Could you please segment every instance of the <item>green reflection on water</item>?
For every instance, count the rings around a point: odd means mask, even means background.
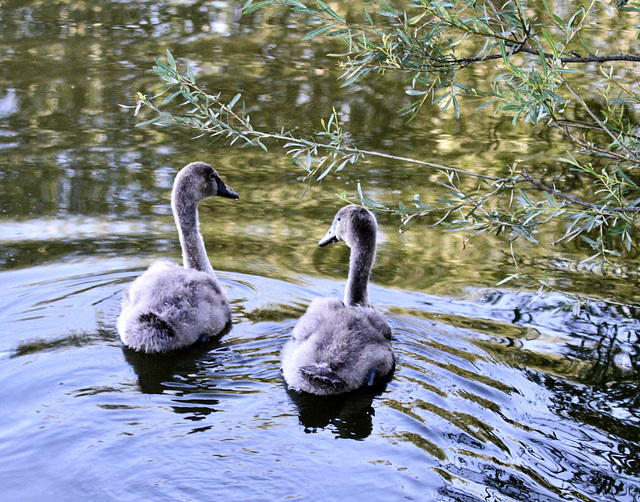
[[[475,103],[464,103],[460,121],[430,105],[410,124],[396,112],[408,103],[403,75],[371,76],[351,88],[341,88],[336,61],[324,55],[337,45],[334,39],[300,42],[305,27],[296,25],[293,13],[282,10],[242,18],[234,3],[172,2],[136,3],[75,1],[55,2],[7,3],[0,14],[4,22],[0,37],[0,145],[5,161],[0,169],[0,224],[9,232],[16,222],[46,217],[70,224],[66,235],[43,238],[36,230],[8,243],[0,237],[4,268],[18,268],[79,255],[164,255],[178,259],[179,252],[168,204],[171,182],[178,168],[197,158],[214,164],[242,198],[237,204],[206,203],[201,211],[203,232],[215,268],[290,278],[297,273],[342,278],[346,275],[346,249],[319,251],[315,245],[340,203],[333,194],[345,191],[353,195],[359,181],[367,194],[390,205],[409,200],[418,192],[425,203],[446,195],[434,171],[402,163],[365,159],[361,164],[330,179],[301,199],[303,185],[295,180],[300,174],[277,147],[271,153],[230,148],[176,129],[135,129],[140,119],[119,104],[134,104],[136,91],[152,92],[158,83],[149,67],[169,47],[181,65],[193,66],[204,89],[232,94],[242,92],[257,127],[296,129],[303,135],[312,133],[335,105],[358,146],[491,174],[502,173],[515,162],[545,171],[548,181],[560,180],[580,190],[581,181],[554,160],[568,148],[557,132],[521,124],[512,125],[510,118],[493,117],[490,110],[474,111]],[[384,285],[458,296],[469,286],[492,286],[514,270],[504,239],[481,235],[468,242],[463,234],[448,234],[424,221],[405,234],[398,233],[398,219],[380,214],[381,240],[373,281]],[[586,248],[575,241],[563,249],[549,249],[558,227],[538,235],[541,247],[524,246],[528,267],[539,272],[550,271],[550,279],[567,289],[634,301],[637,295],[627,281],[605,280],[585,271],[573,271],[566,264],[582,256]],[[72,218],[79,215],[123,222],[130,230],[79,237],[86,222]],[[621,29],[619,18],[602,14],[600,30],[615,27],[615,42],[630,44],[634,31]],[[479,65],[471,70],[477,81],[491,79],[493,68]],[[632,275],[633,253],[619,275]],[[356,5],[342,3],[345,11],[357,9]]]

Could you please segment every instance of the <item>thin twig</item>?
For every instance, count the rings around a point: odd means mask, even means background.
[[[543,184],[532,178],[523,170],[519,178],[514,181],[516,183],[525,181],[539,189],[549,193],[560,199],[585,207],[609,214],[613,214],[625,212],[636,212],[640,211],[640,206],[630,206],[624,207],[604,205],[597,204],[585,201],[572,196]]]
[[[556,126],[562,129],[570,141],[588,151],[592,151],[601,154],[599,156],[619,160],[625,162],[635,162],[636,158],[632,159],[619,153],[601,148],[593,144],[588,143],[576,137],[569,129],[567,125],[562,126],[556,123]],[[603,131],[598,127],[591,127],[596,130]]]
[[[430,65],[422,65],[422,68],[445,68],[454,65],[467,66],[473,63],[478,63],[492,60],[503,59],[502,54],[491,54],[491,55],[471,57],[446,59],[440,58],[432,58],[426,57],[425,59],[429,60]],[[611,55],[605,56],[570,57],[566,56],[558,58],[563,64],[592,63],[602,63],[618,61],[636,62],[640,62],[640,56],[626,55]],[[540,55],[541,53],[524,45],[522,42],[512,41],[506,45],[514,45],[515,49],[508,54],[511,56],[522,52],[530,54]],[[419,68],[411,67],[405,67],[403,68],[393,67],[393,69],[398,69],[414,71]],[[554,55],[547,53],[541,54],[547,59],[554,59]],[[392,69],[389,65],[378,65],[378,67]]]
[[[415,159],[387,154],[380,152],[364,150],[348,147],[343,147],[343,150],[350,153],[360,153],[364,155],[368,155],[378,157],[417,164],[466,175],[490,181],[499,181],[503,178],[493,176],[476,173],[460,169]]]
[[[627,154],[632,159],[638,160],[638,157],[622,142],[617,138],[593,112],[590,108],[582,98],[565,79],[561,75],[561,79],[563,83],[580,104],[591,117],[601,128],[601,129],[611,137],[615,143],[618,143]]]

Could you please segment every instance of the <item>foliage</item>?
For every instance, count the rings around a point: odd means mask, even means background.
[[[428,100],[460,116],[462,99],[478,101],[478,108],[492,106],[495,113],[511,115],[515,121],[556,128],[576,147],[561,160],[592,187],[593,200],[584,200],[564,190],[559,180],[547,181],[531,166],[512,166],[506,176],[490,176],[414,159],[405,159],[379,152],[361,150],[350,144],[335,111],[316,138],[304,139],[289,130],[271,134],[254,129],[239,94],[226,104],[220,95],[208,94],[197,86],[192,73],[182,75],[169,51],[167,63],[157,61],[154,70],[165,82],[159,93],[168,95],[156,106],[157,97],[140,96],[140,103],[154,108],[159,114],[143,124],[177,124],[196,129],[199,133],[265,148],[268,141],[281,142],[297,164],[305,170],[304,180],[312,184],[366,156],[378,156],[440,169],[449,197],[426,204],[417,193],[412,200],[394,207],[366,198],[359,189],[360,203],[399,215],[406,227],[424,216],[436,214],[440,225],[474,234],[487,231],[506,234],[511,242],[522,239],[535,243],[537,228],[552,221],[563,221],[563,233],[554,244],[565,243],[579,237],[594,250],[584,261],[598,265],[603,273],[621,253],[632,249],[634,233],[640,222],[640,188],[634,180],[640,160],[640,133],[633,122],[631,110],[640,103],[637,84],[629,67],[640,62],[640,56],[618,54],[600,55],[601,35],[592,26],[601,10],[614,8],[598,0],[576,5],[571,15],[558,16],[547,1],[540,2],[538,11],[519,0],[500,2],[492,0],[410,0],[400,8],[384,0],[363,3],[359,19],[347,19],[321,0],[311,6],[309,0],[248,0],[243,8],[246,15],[267,8],[290,8],[301,21],[312,27],[303,39],[329,35],[343,42],[346,51],[334,55],[342,69],[343,86],[348,86],[372,72],[401,72],[407,77],[407,93],[415,100],[399,112],[411,120]],[[499,75],[490,82],[474,83],[467,68],[488,63],[499,66]],[[640,11],[640,2],[621,2],[618,16],[630,16]],[[181,114],[160,110],[178,97],[188,106]],[[461,188],[461,177],[475,177],[480,181],[473,192]],[[512,278],[526,279],[551,288],[547,281],[529,276],[518,268]]]

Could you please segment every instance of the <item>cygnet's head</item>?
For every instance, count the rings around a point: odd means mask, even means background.
[[[344,241],[351,247],[357,242],[371,239],[375,242],[377,227],[376,219],[370,211],[362,207],[354,205],[349,205],[340,209],[335,216],[332,225],[324,237],[318,242],[321,247],[335,242]]]
[[[189,199],[199,201],[208,197],[215,196],[219,196],[234,199],[239,199],[238,194],[227,186],[222,180],[216,170],[209,165],[203,162],[194,162],[185,166],[178,174],[174,183],[174,192],[184,193]]]

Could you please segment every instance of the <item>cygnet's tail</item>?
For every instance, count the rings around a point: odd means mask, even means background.
[[[153,312],[141,313],[139,319],[140,324],[146,328],[144,331],[155,334],[157,336],[164,338],[171,338],[176,336],[176,333],[173,327],[163,319]]]
[[[309,365],[300,368],[300,371],[303,376],[309,380],[312,385],[317,385],[338,390],[344,388],[346,384],[343,379],[327,366],[323,365]]]

